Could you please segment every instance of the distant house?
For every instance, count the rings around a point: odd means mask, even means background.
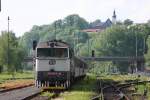
[[[96,32],[100,32],[111,26],[113,25],[111,24],[116,24],[116,15],[115,11],[113,12],[112,21],[108,18],[105,22],[98,21],[96,22],[90,23],[90,27],[87,29],[81,30],[84,32],[88,32],[88,33],[92,32],[90,33]]]

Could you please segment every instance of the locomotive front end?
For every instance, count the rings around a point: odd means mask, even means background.
[[[39,43],[36,48],[36,53],[35,68],[35,72],[36,72],[35,76],[36,86],[39,87],[62,87],[66,88],[68,84],[68,81],[66,80],[70,80],[70,65],[69,52],[69,48],[67,44],[61,43],[54,41],[50,41],[52,42],[47,42]]]

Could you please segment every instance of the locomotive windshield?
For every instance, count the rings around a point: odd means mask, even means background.
[[[66,48],[37,48],[37,57],[60,57],[61,58],[68,57],[68,49]]]

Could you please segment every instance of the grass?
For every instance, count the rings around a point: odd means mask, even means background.
[[[92,75],[88,75],[88,76],[84,78],[85,79],[80,81],[76,83],[75,82],[75,86],[74,84],[69,92],[66,92],[60,95],[60,97],[64,98],[62,99],[65,100],[89,100],[93,97],[92,96],[96,95],[96,93],[94,91],[96,79],[96,77]]]
[[[144,95],[142,94],[144,94],[144,90],[147,89],[147,99],[150,100],[150,83],[148,83],[146,84],[139,85],[135,86],[137,87],[137,93]]]
[[[66,100],[89,100],[93,97],[91,96],[94,95],[94,93],[90,92],[77,91],[73,91],[73,92],[63,94],[63,99]]]
[[[142,94],[144,93],[145,86],[143,85],[138,85],[136,86],[137,88],[137,93]]]
[[[147,93],[148,100],[150,100],[150,83],[148,84],[146,84],[148,92],[148,95]]]
[[[15,74],[15,79],[33,79],[34,78],[34,74],[31,70],[30,72],[25,72],[21,73],[17,72]],[[6,73],[1,73],[0,76],[0,83],[7,82],[5,81],[12,80],[13,79],[12,75],[8,73],[4,72]]]
[[[96,93],[94,89],[95,87],[96,80],[96,76],[88,74],[84,79],[77,82],[75,82],[75,85],[74,83],[70,90],[64,92],[59,95],[60,96],[56,98],[59,98],[59,100],[90,100],[95,94],[96,96]],[[46,96],[51,98],[52,95],[53,97],[53,93],[45,92],[40,95],[42,96]]]
[[[108,79],[116,81],[124,82],[130,80],[134,80],[138,79],[142,81],[148,81],[150,78],[145,76],[141,76],[139,79],[137,75],[131,75],[133,74],[129,75],[107,75],[101,78],[106,79]]]
[[[11,74],[7,73],[8,72],[2,73],[0,75],[0,88],[6,88],[4,89],[8,88],[6,89],[10,88],[14,88],[18,87],[27,86],[33,84],[34,84],[34,79],[33,81],[34,75],[32,74],[35,74],[31,71],[29,72],[28,70],[28,72],[24,72],[22,73],[16,72],[15,74],[15,78],[13,78]]]
[[[46,92],[44,92],[40,95],[43,96],[45,96],[50,98],[51,97],[55,94],[47,92]]]

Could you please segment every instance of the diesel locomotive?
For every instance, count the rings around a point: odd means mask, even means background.
[[[37,42],[35,41],[33,41],[33,48],[35,57],[34,57],[35,75],[35,86],[40,87],[58,87],[66,89],[70,87],[70,86],[74,81],[83,77],[86,75],[87,68],[87,64],[82,60],[76,57],[75,58],[74,52],[70,45],[60,40],[50,40],[52,41],[41,42],[37,44]]]

